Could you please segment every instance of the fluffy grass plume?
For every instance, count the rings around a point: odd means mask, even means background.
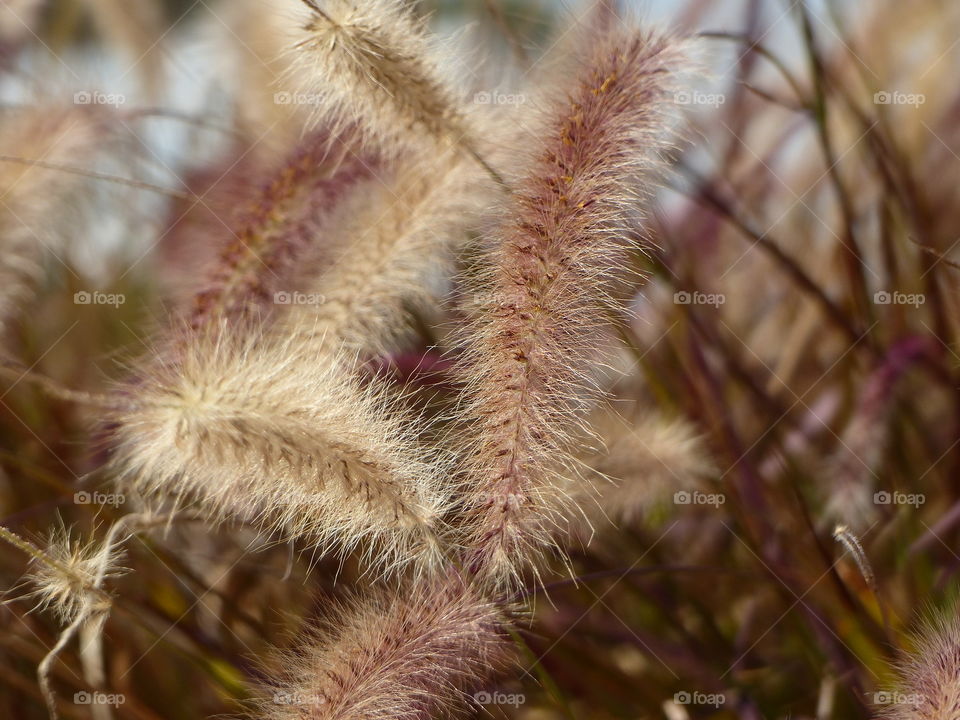
[[[357,123],[370,143],[380,151],[390,154],[404,148],[443,145],[455,145],[476,156],[475,140],[459,96],[444,70],[450,60],[414,13],[411,5],[400,0],[370,0],[360,3],[344,0],[302,0],[311,13],[296,44],[292,62],[293,76],[302,78],[303,92],[320,96],[315,119],[333,127],[346,123]]]
[[[0,538],[8,544],[0,628],[0,717],[93,719],[234,717],[270,676],[277,682],[252,712],[267,719],[480,717],[547,720],[758,718],[958,720],[955,605],[915,641],[902,635],[905,620],[930,603],[946,610],[957,597],[960,478],[960,159],[960,2],[781,3],[698,0],[658,4],[657,16],[698,40],[716,77],[677,82],[684,47],[630,30],[602,0],[574,4],[587,23],[570,29],[559,2],[500,0],[477,2],[232,0],[196,6],[180,0],[0,0],[0,72],[6,81],[0,123],[0,266],[21,268],[19,294],[0,344]],[[685,105],[697,139],[643,217],[675,105]],[[111,361],[145,339],[149,355],[110,393]],[[102,120],[85,141],[58,145],[62,114]],[[127,546],[137,577],[113,579],[119,545],[151,526],[166,530]],[[38,234],[28,254],[9,248],[20,239],[3,202]],[[523,661],[492,678],[503,649]],[[903,649],[899,687],[876,696],[898,677],[890,660]],[[48,542],[50,524],[74,529]],[[476,158],[503,172],[498,185]],[[119,479],[123,492],[94,492]]]
[[[104,127],[103,118],[89,108],[41,106],[21,110],[8,110],[0,122],[0,156],[24,161],[0,161],[0,315],[0,332],[28,297],[42,270],[42,265],[48,252],[62,251],[62,232],[53,219],[58,217],[60,209],[83,187],[84,180],[81,176],[35,166],[30,161],[40,161],[45,164],[81,167],[89,164],[98,152]]]
[[[428,453],[418,453],[417,419],[405,415],[372,384],[361,387],[337,357],[308,355],[298,344],[247,327],[241,328],[222,322],[203,332],[188,334],[174,360],[160,354],[147,364],[121,393],[120,408],[116,414],[116,463],[120,474],[143,492],[194,500],[214,518],[232,516],[259,523],[285,537],[298,537],[321,548],[334,547],[347,551],[362,542],[376,565],[390,567],[394,562],[434,559],[444,497],[439,484],[442,473]]]
[[[502,609],[456,577],[426,579],[392,590],[369,593],[342,611],[306,647],[284,661],[288,669],[278,683],[271,703],[266,703],[263,717],[272,720],[416,720],[457,715],[469,706],[469,695],[502,663],[510,646]]]
[[[273,303],[277,292],[288,291],[293,267],[317,236],[323,218],[340,197],[359,181],[371,177],[371,161],[365,161],[355,154],[344,141],[324,135],[311,135],[303,141],[286,162],[270,173],[249,207],[236,221],[236,227],[224,226],[228,233],[201,291],[196,294],[189,322],[194,329],[219,316],[235,317]]]
[[[118,565],[123,550],[112,544],[103,544],[93,541],[83,541],[62,527],[52,532],[44,546],[42,553],[33,557],[32,567],[26,578],[34,588],[30,595],[36,599],[38,608],[53,610],[63,623],[70,623],[81,616],[106,610],[110,605],[109,597],[100,588],[103,580],[121,575],[125,570]]]
[[[942,614],[928,620],[914,639],[914,651],[904,655],[898,668],[899,683],[895,691],[877,694],[888,700],[881,709],[880,716],[892,720],[953,720],[960,717],[960,622],[955,609],[948,614]]]
[[[405,156],[393,167],[359,185],[341,205],[325,242],[317,246],[315,259],[306,265],[306,277],[300,285],[317,303],[298,307],[293,317],[296,330],[319,336],[327,346],[362,353],[383,353],[389,351],[408,327],[407,316],[410,308],[422,308],[442,295],[453,269],[454,252],[463,245],[470,227],[478,222],[478,210],[484,203],[486,178],[474,166],[449,150],[427,160],[418,156]]]
[[[592,26],[582,39],[582,52],[573,69],[560,73],[562,91],[545,105],[531,155],[511,185],[516,189],[505,221],[496,232],[481,281],[488,306],[468,335],[468,358],[462,370],[469,381],[465,410],[476,420],[472,454],[468,457],[471,569],[501,581],[518,575],[546,544],[562,511],[557,467],[569,457],[569,439],[594,391],[590,368],[607,339],[604,330],[611,289],[635,246],[637,205],[648,193],[648,171],[661,165],[660,155],[673,141],[668,122],[677,72],[687,67],[685,48],[672,38],[652,35],[614,21],[607,27]]]
[[[597,440],[595,447],[576,455],[586,469],[577,479],[577,487],[571,492],[580,507],[591,521],[609,520],[618,525],[638,522],[652,506],[666,501],[676,490],[695,490],[714,469],[697,429],[683,419],[670,419],[655,413],[646,413],[636,418],[604,408],[590,415],[589,424]]]
[[[122,551],[115,542],[124,523],[121,521],[113,526],[105,542],[81,541],[62,525],[52,532],[44,548],[40,548],[1,526],[0,538],[29,554],[32,565],[26,579],[35,588],[25,597],[37,599],[37,607],[52,610],[64,626],[55,642],[47,651],[37,668],[38,685],[52,720],[59,718],[57,700],[51,682],[51,671],[58,656],[75,636],[80,636],[80,658],[86,680],[96,686],[102,685],[105,677],[102,655],[102,629],[112,605],[112,596],[101,588],[105,580],[122,574],[126,570],[118,566]],[[96,718],[109,717],[109,713],[95,713]]]

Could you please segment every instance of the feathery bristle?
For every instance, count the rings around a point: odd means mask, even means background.
[[[838,448],[825,459],[823,472],[831,478],[830,491],[823,510],[826,519],[848,525],[856,532],[864,532],[877,518],[879,509],[874,497],[885,453],[890,446],[887,420],[895,398],[896,386],[903,374],[926,353],[926,343],[918,338],[907,338],[896,343],[879,365],[866,379],[850,419],[838,439]]]
[[[122,475],[145,493],[195,500],[213,518],[232,516],[256,522],[287,537],[299,537],[321,548],[336,547],[346,552],[363,542],[372,562],[383,568],[414,559],[428,562],[437,558],[440,517],[446,502],[440,487],[443,467],[427,452],[418,455],[417,421],[385,397],[374,382],[362,387],[339,356],[311,354],[298,344],[260,331],[256,327],[238,328],[222,322],[204,332],[188,334],[174,359],[154,358],[127,387],[116,415],[117,466]]]
[[[107,601],[99,587],[103,579],[122,575],[126,570],[117,565],[124,552],[115,545],[104,546],[95,541],[83,542],[63,527],[53,531],[43,550],[48,562],[35,558],[28,579],[35,588],[29,595],[37,599],[39,608],[54,610],[61,622],[68,623],[85,614],[89,614],[108,607]]]
[[[864,580],[871,589],[875,591],[877,587],[875,574],[864,549],[858,537],[847,527],[843,525],[837,525],[833,532],[834,539],[839,543],[852,555],[857,566]]]
[[[695,428],[683,419],[668,419],[656,414],[646,414],[636,420],[605,409],[591,414],[588,425],[599,440],[599,448],[576,456],[587,467],[583,477],[578,480],[579,487],[571,493],[582,511],[591,519],[607,518],[617,524],[637,522],[651,506],[663,501],[676,491],[693,489],[714,469],[701,439]]]
[[[485,179],[474,166],[446,151],[427,164],[419,157],[404,157],[395,169],[358,186],[349,198],[345,199],[331,223],[330,241],[317,248],[317,258],[311,263],[304,263],[311,277],[300,284],[308,296],[320,298],[318,303],[297,307],[291,318],[295,331],[321,335],[326,345],[360,353],[384,353],[391,350],[408,325],[406,321],[409,310],[427,306],[432,299],[435,303],[452,273],[455,251],[462,245],[483,204]]]
[[[301,652],[287,660],[288,670],[277,685],[272,702],[265,703],[264,717],[274,720],[306,719],[317,720],[414,720],[458,714],[469,706],[469,692],[491,674],[508,654],[509,642],[503,610],[454,576],[444,579],[430,578],[404,586],[390,593],[382,591],[361,598],[335,618],[328,632],[321,634]]]
[[[944,613],[927,620],[921,630],[914,639],[915,648],[912,652],[903,656],[898,667],[899,683],[895,691],[876,694],[886,700],[879,716],[892,720],[953,720],[960,717],[960,621],[954,608],[950,613]]]
[[[59,172],[22,163],[2,162],[0,166],[0,195],[3,201],[0,207],[0,331],[30,294],[31,288],[40,274],[47,251],[59,249],[61,244],[50,219],[57,217],[63,204],[82,185],[83,179],[77,175]],[[94,108],[63,108],[38,106],[14,112],[0,124],[0,155],[82,168],[99,150],[98,135],[102,123]]]
[[[273,173],[235,228],[231,228],[204,289],[195,296],[190,322],[194,329],[219,316],[233,317],[274,302],[274,293],[288,290],[292,267],[313,240],[323,217],[351,186],[370,176],[372,160],[366,161],[353,153],[345,142],[325,136],[310,136],[296,149],[291,158]]]
[[[469,359],[463,370],[470,383],[467,396],[468,415],[477,419],[475,449],[468,461],[473,525],[471,569],[489,573],[498,583],[518,576],[522,566],[533,560],[552,535],[558,512],[553,506],[563,500],[555,482],[558,466],[569,460],[568,441],[595,389],[588,369],[606,341],[603,332],[610,295],[634,245],[637,204],[650,192],[648,171],[661,165],[660,155],[673,143],[669,119],[676,73],[687,65],[684,46],[676,40],[619,27],[600,33],[591,29],[589,51],[581,60],[565,98],[549,103],[536,153],[515,183],[512,207],[489,255],[484,288],[491,305],[469,333]]]
[[[470,127],[457,94],[442,70],[449,62],[425,27],[424,22],[416,18],[409,4],[398,0],[370,0],[360,3],[343,0],[304,0],[311,12],[295,48],[292,63],[294,76],[303,78],[303,91],[317,96],[315,118],[326,126],[337,127],[345,123],[356,123],[378,151],[390,154],[413,143],[452,144],[475,153]]]

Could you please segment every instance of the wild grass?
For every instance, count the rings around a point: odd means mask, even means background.
[[[0,8],[0,77],[21,100],[0,110],[0,563],[6,591],[0,617],[0,713],[13,718],[192,718],[224,715],[282,720],[493,717],[566,720],[649,717],[952,720],[958,716],[957,542],[960,537],[957,258],[960,101],[951,72],[960,58],[960,11],[937,0],[861,4],[684,2],[666,31],[633,12],[592,2],[560,12],[533,2],[422,5],[392,0],[238,0],[189,10],[187,3],[23,2]],[[137,100],[110,105],[88,77],[65,82],[51,67],[85,52],[126,59]],[[169,84],[186,37],[201,37],[216,84],[200,114],[180,112]],[[168,129],[177,160],[150,134],[158,122]]]

